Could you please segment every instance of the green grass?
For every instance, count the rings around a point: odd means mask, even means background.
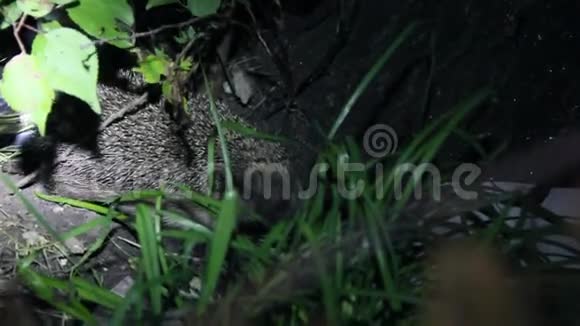
[[[38,253],[34,253],[19,263],[19,275],[37,296],[72,318],[91,324],[97,324],[92,313],[97,306],[107,314],[113,325],[148,322],[160,323],[171,313],[182,311],[201,320],[240,322],[243,317],[255,324],[274,325],[300,325],[322,320],[324,324],[355,324],[414,325],[425,302],[426,278],[426,254],[438,241],[453,236],[472,238],[494,247],[513,260],[518,268],[548,268],[562,272],[570,270],[567,264],[578,263],[576,252],[558,266],[545,263],[549,257],[532,248],[534,244],[550,242],[549,237],[563,233],[553,225],[566,221],[533,205],[525,206],[520,221],[532,215],[545,217],[552,225],[529,230],[505,213],[520,197],[499,195],[481,204],[477,211],[459,208],[454,214],[425,220],[428,210],[407,214],[407,208],[417,183],[406,183],[403,199],[397,200],[391,186],[396,180],[396,165],[403,163],[430,163],[447,139],[458,129],[464,117],[484,101],[491,92],[485,90],[477,91],[421,132],[407,145],[381,162],[387,169],[382,177],[387,189],[382,200],[375,196],[377,189],[368,185],[356,199],[346,199],[340,195],[337,176],[345,157],[352,162],[361,162],[362,150],[351,141],[337,141],[337,131],[375,75],[404,41],[412,35],[415,25],[411,25],[398,36],[368,73],[344,107],[329,133],[329,147],[319,155],[318,163],[329,166],[314,197],[303,202],[296,214],[279,222],[260,235],[235,233],[239,198],[232,185],[227,148],[220,148],[228,170],[225,199],[219,201],[183,188],[180,198],[210,211],[216,222],[212,230],[197,224],[178,212],[171,212],[173,218],[190,222],[180,229],[169,229],[162,222],[164,203],[173,197],[160,190],[132,192],[102,205],[40,194],[40,198],[94,211],[103,217],[62,234],[55,233],[25,197],[20,196],[34,215],[63,246],[66,239],[86,233],[96,228],[104,228],[99,238],[80,259],[70,258],[76,264],[67,278],[57,278],[40,271],[33,265]],[[124,298],[103,287],[85,272],[83,267],[91,261],[93,254],[107,244],[109,227],[115,221],[121,221],[135,232],[139,248],[133,286]],[[375,185],[370,163],[367,171],[349,173],[343,181],[351,186],[360,182]],[[120,213],[116,208],[121,204],[136,202],[135,217]],[[201,284],[199,296],[192,297],[184,294],[192,279]],[[192,248],[205,248],[200,267],[192,264]],[[181,252],[171,252],[163,245],[166,239],[180,240]],[[216,149],[211,148],[209,166],[211,173]],[[212,105],[212,114],[219,127],[220,123]],[[448,229],[442,234],[434,231],[442,226]],[[224,145],[222,130],[218,127],[218,136]],[[458,223],[449,222],[454,215],[460,219]]]

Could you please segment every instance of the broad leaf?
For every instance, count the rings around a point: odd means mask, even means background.
[[[44,22],[40,21],[38,22],[39,26],[39,29],[44,32],[47,32],[54,29],[61,28],[62,26],[58,21],[54,20],[49,20],[51,21],[46,21]]]
[[[146,56],[143,60],[139,62],[139,67],[133,70],[143,74],[144,78],[147,83],[159,83],[161,80],[161,76],[166,74],[168,68],[170,64],[170,59],[164,52],[160,50],[156,50],[154,54],[150,54]]]
[[[86,36],[76,30],[69,28],[56,28],[44,34],[38,34],[33,41],[32,50],[32,55],[38,58],[39,66],[52,88],[65,93],[76,97],[86,102],[99,115],[101,111],[97,95],[98,63],[98,59],[95,46],[91,42]]]
[[[1,6],[0,8],[0,14],[2,18],[0,22],[0,30],[8,28],[20,18],[22,14],[22,11],[16,2]]]
[[[221,0],[188,0],[187,6],[191,13],[195,16],[202,17],[210,15],[215,14],[219,8],[221,4]]]
[[[36,57],[26,54],[21,54],[14,57],[8,62],[4,68],[2,81],[0,84],[0,94],[6,101],[11,108],[16,111],[28,115],[31,121],[36,124],[41,135],[45,135],[46,124],[46,120],[51,109],[55,94],[44,74],[41,70],[38,61]]]
[[[177,0],[148,0],[146,7],[146,10],[149,10],[153,8],[169,4],[179,3],[178,2]]]
[[[33,17],[39,18],[44,16],[51,12],[54,6],[53,2],[45,0],[17,0],[17,5],[21,11]]]
[[[79,5],[67,9],[70,18],[87,33],[97,38],[106,40],[111,44],[121,48],[128,48],[134,46],[131,36],[131,30],[134,24],[134,16],[132,7],[128,4],[126,0],[79,0]]]

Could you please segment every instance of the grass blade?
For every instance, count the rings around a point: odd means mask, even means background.
[[[390,46],[386,50],[383,54],[361,81],[343,108],[333,125],[328,135],[327,139],[332,140],[340,127],[350,112],[352,108],[358,99],[364,92],[371,82],[386,63],[400,46],[416,28],[416,23],[412,23],[404,29]]]
[[[218,279],[221,272],[232,234],[235,227],[238,201],[238,195],[234,192],[227,192],[222,205],[222,210],[219,215],[216,227],[209,248],[209,252],[207,266],[205,270],[205,276],[198,309],[198,313],[203,313],[217,285]]]
[[[158,253],[158,246],[153,216],[150,208],[144,205],[140,204],[137,206],[136,227],[142,254],[142,269],[145,274],[147,282],[150,283],[149,292],[153,311],[156,315],[160,315],[162,311],[162,287],[160,283],[161,275]]]

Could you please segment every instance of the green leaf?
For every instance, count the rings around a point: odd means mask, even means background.
[[[97,95],[98,63],[97,51],[95,47],[86,36],[76,30],[69,28],[56,28],[44,34],[38,34],[33,41],[32,50],[32,54],[37,58],[44,75],[54,89],[76,97],[86,102],[98,114],[102,113]]]
[[[34,291],[37,296],[52,305],[59,310],[68,314],[72,317],[79,319],[90,325],[95,325],[97,324],[95,319],[87,308],[76,298],[68,291],[72,290],[69,282],[45,276],[36,272],[30,267],[30,263],[26,263],[24,264],[20,264],[18,271],[19,275],[30,288]],[[69,292],[69,296],[70,300],[67,302],[57,297],[57,292]],[[95,298],[95,293],[91,295]],[[101,295],[100,290],[98,295]],[[111,299],[107,297],[105,299]]]
[[[22,14],[22,11],[16,2],[14,2],[7,5],[0,7],[0,15],[2,16],[2,20],[0,22],[0,30],[8,28],[20,18]]]
[[[177,0],[150,0],[147,2],[146,9],[147,10],[149,10],[153,8],[169,4],[179,3],[178,2]]]
[[[188,70],[192,69],[193,65],[192,59],[190,58],[183,58],[179,63],[179,68],[182,70],[188,71]]]
[[[209,248],[209,259],[205,270],[205,274],[198,312],[203,313],[217,286],[218,281],[225,259],[229,246],[231,237],[235,227],[238,208],[239,197],[235,191],[227,191],[224,197],[223,203]]]
[[[33,17],[37,18],[42,17],[46,15],[51,12],[54,6],[53,2],[45,0],[17,0],[17,5],[21,11]]]
[[[205,84],[210,105],[209,107],[212,118],[217,128],[218,138],[219,138],[222,155],[225,166],[225,184],[227,192],[231,192],[234,190],[233,181],[233,177],[231,169],[231,165],[229,155],[227,148],[224,134],[222,125],[220,121],[215,102],[213,98],[212,92],[210,91],[211,87],[206,74],[202,69]]]
[[[40,28],[38,28],[44,32],[47,32],[54,29],[61,28],[62,26],[59,22],[55,20],[50,20],[52,21],[40,22],[39,21]]]
[[[79,278],[72,278],[71,282],[77,292],[78,292],[79,296],[86,300],[96,303],[102,306],[110,309],[114,309],[123,303],[123,298],[114,293],[109,290],[100,287],[90,283],[83,279]]]
[[[149,283],[150,281],[149,292],[154,314],[160,314],[162,309],[162,293],[161,274],[157,239],[155,229],[154,221],[151,210],[145,205],[140,204],[137,206],[136,223],[136,227],[140,246],[141,244],[142,264],[142,268]]]
[[[139,67],[132,70],[142,73],[146,82],[149,83],[159,83],[161,80],[161,76],[165,75],[171,62],[169,57],[164,52],[160,50],[155,50],[156,53],[147,55],[143,60],[139,62]]]
[[[36,57],[23,53],[12,58],[6,65],[3,72],[3,79],[0,85],[0,94],[12,109],[18,112],[30,115],[30,121],[37,125],[41,135],[45,135],[46,120],[55,98],[55,93],[44,73],[41,71],[40,66]]]
[[[198,35],[192,26],[190,26],[186,29],[182,30],[180,30],[178,34],[175,38],[176,42],[183,45],[187,44],[190,40],[195,40],[193,39],[198,38]]]
[[[202,17],[210,15],[215,14],[219,8],[221,4],[221,0],[188,0],[187,6],[191,13],[195,16]]]
[[[163,96],[170,99],[173,91],[173,86],[171,82],[167,80],[166,80],[162,82],[162,92]]]
[[[121,48],[128,48],[134,45],[130,35],[134,22],[134,16],[132,7],[128,4],[126,0],[80,0],[79,5],[67,9],[70,18],[87,33],[97,38],[106,40],[111,44]]]
[[[35,195],[39,198],[46,201],[70,206],[92,211],[98,214],[104,215],[111,214],[115,218],[119,220],[124,220],[128,218],[127,216],[104,206],[98,205],[93,203],[75,199],[71,198],[50,195],[37,192]]]

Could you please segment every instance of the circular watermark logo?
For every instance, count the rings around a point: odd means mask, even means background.
[[[388,125],[382,124],[377,124],[367,130],[364,136],[363,145],[366,152],[374,158],[381,158],[396,152],[398,144],[398,138],[394,129]]]

